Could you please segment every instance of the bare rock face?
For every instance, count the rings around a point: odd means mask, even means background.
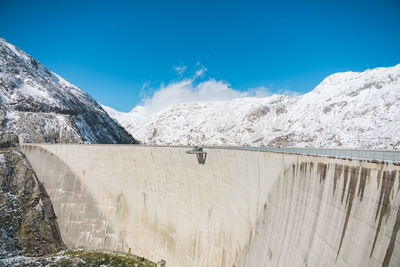
[[[26,159],[21,153],[14,149],[0,150],[0,259],[7,258],[19,255],[34,256],[40,256],[50,254],[66,248],[59,233],[56,218],[51,201],[43,186],[39,182],[35,173]]]
[[[93,143],[130,144],[138,142],[113,119],[109,116],[95,100],[79,88],[68,82],[58,75],[52,72],[34,58],[0,37],[0,131],[9,131],[17,133],[23,137],[27,143]]]
[[[5,133],[0,132],[0,148],[5,148],[15,146],[19,143],[19,138],[17,134],[5,132]]]

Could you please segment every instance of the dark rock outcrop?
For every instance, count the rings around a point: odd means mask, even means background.
[[[0,259],[19,255],[36,256],[47,255],[66,248],[62,241],[58,228],[56,218],[51,201],[46,191],[39,181],[35,173],[27,160],[21,153],[14,149],[0,150]]]
[[[16,146],[19,142],[19,138],[17,134],[6,132],[2,133],[1,131],[0,133],[0,148],[4,148]]]

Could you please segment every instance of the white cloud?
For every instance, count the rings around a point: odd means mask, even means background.
[[[227,101],[235,98],[250,97],[266,97],[271,95],[270,91],[266,87],[262,86],[251,88],[245,91],[234,90],[229,83],[225,81],[218,81],[214,79],[209,79],[198,83],[196,80],[203,76],[207,70],[204,66],[197,62],[195,74],[191,77],[184,78],[179,81],[169,83],[168,85],[161,85],[159,89],[147,94],[151,96],[146,96],[146,93],[142,93],[143,103],[149,113],[154,113],[163,109],[176,104],[192,102],[221,101]],[[288,90],[284,92],[289,95],[291,91]],[[176,66],[174,69],[178,71]]]
[[[150,81],[146,81],[148,82],[145,82],[142,86],[139,96],[140,97],[145,98],[146,96],[146,88],[150,86],[149,85],[152,83]]]
[[[267,97],[273,94],[269,91],[269,89],[263,86],[259,86],[257,87],[248,89],[248,92],[249,96],[261,98],[262,97]]]
[[[282,89],[280,90],[276,93],[283,95],[291,97],[295,97],[299,95],[300,95],[299,92],[294,91],[289,89]]]
[[[188,66],[183,65],[181,66],[173,66],[173,69],[180,75],[181,75],[186,71],[187,67]]]
[[[235,98],[250,97],[265,97],[271,95],[266,87],[259,87],[251,89],[247,91],[241,91],[233,89],[230,84],[224,81],[216,81],[215,79],[211,79],[195,84],[195,78],[186,78],[186,79],[176,82],[171,83],[166,86],[162,86],[159,90],[154,91],[151,97],[143,99],[144,104],[149,110],[149,112],[154,113],[175,104],[193,102],[218,101],[227,101]]]
[[[240,97],[244,97],[248,94],[232,89],[228,83],[211,79],[194,85],[194,79],[184,79],[182,81],[171,83],[166,86],[162,86],[159,90],[155,91],[151,97],[144,99],[144,105],[148,107],[150,112],[156,112],[175,104],[191,102],[214,101],[222,101]]]
[[[198,70],[196,70],[194,78],[201,77],[204,75],[207,70],[207,68],[206,68],[198,62],[196,64],[196,69]]]

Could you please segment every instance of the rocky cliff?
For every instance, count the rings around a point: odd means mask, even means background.
[[[35,173],[26,159],[21,153],[14,149],[8,149],[0,151],[0,259],[19,255],[36,256],[40,256],[56,252],[65,248],[58,230],[56,218],[51,201],[46,191],[39,181]]]
[[[118,143],[123,144],[136,143],[137,141],[106,113],[96,101],[85,92],[68,82],[58,75],[49,70],[37,60],[6,41],[0,37],[0,131],[10,131],[18,133],[28,142],[67,143]]]

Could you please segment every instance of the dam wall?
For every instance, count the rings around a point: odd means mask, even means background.
[[[160,147],[125,145],[22,145],[21,149],[28,159],[52,200],[63,241],[71,248],[82,248],[130,252],[157,261],[163,259],[167,262],[166,266],[369,266],[400,266],[400,167],[391,164],[269,152],[211,148],[206,148],[207,155],[204,162],[199,162],[195,155],[184,153],[190,148],[180,147]]]

